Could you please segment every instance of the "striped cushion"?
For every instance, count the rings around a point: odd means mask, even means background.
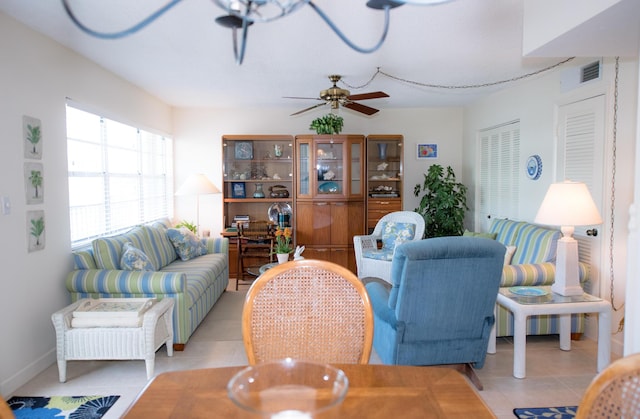
[[[520,229],[515,242],[516,250],[511,263],[513,265],[525,263],[533,263],[554,262],[556,258],[557,242],[561,235],[560,231],[546,228],[528,223]]]
[[[74,269],[96,269],[97,267],[95,261],[94,262],[93,250],[91,248],[84,250],[78,250],[73,252],[74,264]]]
[[[207,245],[207,253],[219,253],[228,254],[229,239],[223,238],[209,238],[206,243]]]
[[[552,263],[541,263],[539,264],[530,264],[508,265],[504,266],[500,285],[501,287],[522,286],[536,286],[549,285],[553,284],[555,275],[555,265]]]
[[[149,225],[153,228],[157,228],[166,230],[167,229],[173,227],[171,222],[168,218],[164,218],[154,222]]]
[[[154,266],[155,270],[159,270],[174,261],[177,257],[174,247],[169,239],[167,235],[166,230],[163,226],[152,227],[146,226],[142,226],[146,233],[146,237],[143,243],[143,249],[142,249],[149,258]]]
[[[538,335],[559,334],[559,315],[538,315],[528,317],[526,323],[526,335]],[[497,337],[508,336],[513,336],[514,324],[513,314],[503,307],[497,304],[496,321],[496,333]],[[584,314],[571,314],[571,333],[583,333],[585,328],[585,318]]]
[[[178,272],[186,274],[187,282],[187,307],[191,307],[200,297],[215,281],[221,274],[227,266],[226,255],[222,254],[208,254],[185,261],[178,259],[162,270],[162,272]]]
[[[92,243],[95,261],[98,268],[105,269],[111,269],[120,270],[120,260],[122,253],[122,248],[126,242],[131,242],[134,246],[139,248],[146,252],[146,250],[143,245],[146,239],[146,231],[141,227],[136,227],[126,233],[115,236],[95,239]]]
[[[515,245],[515,241],[521,228],[528,223],[515,221],[507,219],[494,219],[488,232],[497,234],[496,239],[498,241],[506,246],[509,245]]]

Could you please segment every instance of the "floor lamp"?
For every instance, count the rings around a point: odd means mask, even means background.
[[[578,247],[578,242],[573,238],[574,226],[600,225],[603,221],[586,185],[580,182],[565,181],[565,182],[551,184],[538,211],[534,221],[541,224],[560,226],[563,236],[558,242],[556,262],[555,282],[552,286],[552,291],[558,294],[566,296],[580,295],[584,292],[579,282]]]
[[[184,183],[180,187],[175,194],[176,196],[197,195],[197,213],[196,230],[199,236],[200,234],[200,229],[199,216],[200,204],[199,200],[201,195],[214,194],[220,193],[220,190],[203,174],[199,173],[190,175]]]

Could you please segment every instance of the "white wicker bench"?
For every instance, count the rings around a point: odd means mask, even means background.
[[[146,365],[147,380],[153,376],[155,360],[155,352],[165,343],[168,356],[173,356],[173,336],[172,315],[175,301],[171,298],[166,298],[153,304],[143,315],[142,325],[138,327],[84,327],[76,328],[72,327],[73,312],[88,299],[79,300],[52,315],[52,321],[56,330],[57,352],[57,360],[60,382],[66,382],[66,363],[70,360],[126,360],[137,359],[144,360]]]

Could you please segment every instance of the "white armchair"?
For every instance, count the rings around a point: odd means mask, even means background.
[[[421,240],[424,234],[425,224],[423,217],[418,213],[411,211],[397,211],[385,215],[380,219],[371,235],[353,236],[358,278],[376,277],[391,283],[391,262],[396,245],[409,241]],[[378,240],[382,241],[382,248],[378,249]]]

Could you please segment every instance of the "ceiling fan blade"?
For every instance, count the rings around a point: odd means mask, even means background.
[[[308,97],[294,97],[286,96],[282,98],[294,99],[298,99],[313,100],[324,100],[320,98]]]
[[[366,93],[361,94],[351,95],[347,97],[350,100],[362,100],[380,98],[389,97],[389,95],[381,91]]]
[[[289,116],[293,116],[298,115],[300,114],[308,111],[318,107],[323,106],[327,104],[327,102],[322,103],[318,104],[317,104],[294,113]]]
[[[363,113],[367,115],[372,115],[378,112],[379,110],[374,108],[363,105],[359,103],[353,102],[349,102],[342,105],[345,107],[351,109],[358,112]]]

